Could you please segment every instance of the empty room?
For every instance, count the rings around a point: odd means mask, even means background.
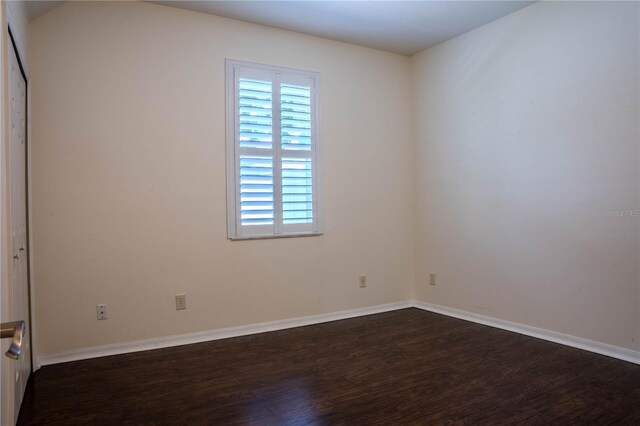
[[[640,424],[640,1],[96,1],[2,1],[0,5],[0,209],[1,425],[567,425]]]

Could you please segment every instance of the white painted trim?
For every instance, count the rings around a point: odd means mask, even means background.
[[[226,192],[227,214],[227,229],[228,239],[237,235],[236,228],[236,181],[238,180],[236,167],[235,138],[235,115],[229,112],[235,111],[235,92],[233,89],[235,86],[235,75],[233,67],[229,61],[225,59],[225,143],[226,165]]]
[[[28,242],[28,257],[29,263],[28,268],[30,304],[29,309],[30,317],[31,347],[32,367],[35,367],[34,355],[37,351],[37,343],[35,307],[36,307],[35,276],[34,237],[34,225],[33,221],[34,213],[33,209],[32,148],[32,91],[30,81],[27,80],[26,84],[27,96],[27,136],[26,140],[27,148],[27,192]]]
[[[207,331],[127,342],[115,344],[81,348],[59,353],[40,356],[36,361],[36,369],[46,365],[135,352],[204,342],[292,328],[362,316],[397,310],[412,307],[411,302],[405,301],[328,313],[267,322]]]
[[[198,343],[273,331],[304,326],[374,314],[412,307],[533,337],[607,356],[640,365],[640,352],[591,340],[508,321],[421,301],[411,300],[328,313],[233,327],[186,334],[147,339],[108,345],[81,348],[59,353],[44,355],[37,358],[35,364],[36,369],[46,365],[142,351]]]
[[[637,364],[640,364],[640,352],[587,339],[513,322],[499,319],[457,309],[425,302],[413,300],[412,306],[424,310],[501,329],[537,338],[588,351]]]

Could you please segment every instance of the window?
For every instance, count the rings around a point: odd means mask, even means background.
[[[319,153],[317,99],[318,73],[226,60],[227,84],[227,183],[228,233],[229,239],[266,238],[311,235],[321,234],[319,175]]]

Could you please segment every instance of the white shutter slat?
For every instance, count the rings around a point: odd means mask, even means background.
[[[283,224],[308,224],[313,222],[313,186],[312,163],[311,158],[285,157],[282,160],[282,184]]]
[[[310,151],[312,142],[311,133],[311,89],[309,87],[284,83],[281,86],[281,97],[280,101],[281,109],[281,146],[283,150],[301,150]]]
[[[244,78],[241,77],[238,82],[238,90],[239,144],[240,148],[254,148],[271,149],[273,143],[272,110],[272,85],[271,81]]]
[[[238,141],[241,154],[239,162],[240,193],[239,202],[240,226],[273,225],[275,218],[273,160],[273,155],[250,155],[259,152],[266,152],[271,153],[273,142],[272,82],[268,80],[240,77],[238,81]]]
[[[266,156],[259,157],[257,156],[241,155],[240,160],[240,218],[242,226],[249,225],[269,225],[274,223],[274,191],[273,168],[273,158]]]

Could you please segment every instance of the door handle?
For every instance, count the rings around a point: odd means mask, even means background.
[[[23,338],[26,330],[26,325],[24,319],[19,321],[9,322],[0,324],[0,338],[4,339],[7,338],[11,338],[12,340],[9,350],[4,354],[10,358],[16,360],[20,357]]]

